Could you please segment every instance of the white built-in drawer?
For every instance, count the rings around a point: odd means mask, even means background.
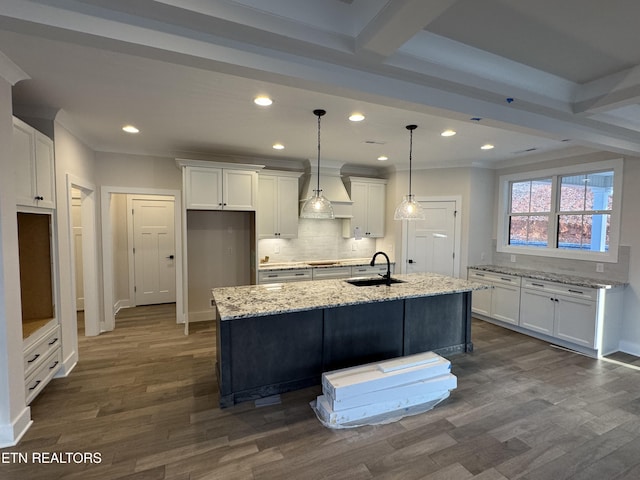
[[[352,270],[350,266],[342,266],[338,267],[314,268],[312,276],[313,280],[332,279],[347,278],[351,277],[351,272]]]
[[[312,279],[312,270],[308,268],[306,269],[293,269],[287,270],[265,271],[260,271],[258,274],[258,284],[275,283],[290,282],[310,280]]]
[[[509,285],[520,287],[521,283],[521,277],[519,276],[500,273],[482,271],[470,269],[468,273],[468,280],[472,281],[487,282],[491,282],[496,284],[500,284]]]
[[[583,299],[587,299],[595,301],[597,298],[597,290],[592,288],[571,285],[553,282],[524,278],[523,280],[522,287],[534,290],[543,291],[555,294],[565,295]]]
[[[44,358],[39,364],[40,366],[25,380],[25,391],[26,403],[29,404],[51,380],[61,367],[62,355],[61,348],[59,346],[48,356]]]
[[[387,268],[386,264],[377,264],[373,266],[363,265],[365,266],[355,266],[351,267],[352,269],[352,276],[356,277],[361,276],[366,276],[380,274],[385,275],[387,272]],[[393,273],[393,265],[391,265],[391,273]]]
[[[60,338],[60,326],[56,324],[48,331],[44,333],[42,337],[29,346],[24,352],[24,366],[25,378],[35,371],[54,350],[59,348],[61,343]]]

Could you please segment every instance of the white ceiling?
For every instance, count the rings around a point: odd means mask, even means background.
[[[30,77],[13,87],[16,111],[36,108],[63,112],[58,117],[94,150],[182,157],[220,154],[241,157],[262,157],[297,162],[317,156],[315,107],[328,110],[322,121],[322,159],[374,167],[407,168],[408,134],[404,127],[411,122],[419,126],[414,135],[414,167],[481,165],[497,166],[596,149],[640,156],[640,31],[635,24],[640,15],[638,0],[370,0],[161,0],[3,0],[0,4],[0,50]],[[271,107],[258,107],[251,102],[257,94],[268,94],[275,101]],[[128,122],[140,127],[141,133],[131,137],[119,129]],[[367,118],[358,124],[346,120],[351,111],[361,111]],[[443,139],[440,132],[451,127],[459,134]],[[480,145],[494,143],[495,150],[481,152]],[[270,146],[281,141],[286,150],[275,151]],[[375,159],[384,153],[390,159],[383,163]]]

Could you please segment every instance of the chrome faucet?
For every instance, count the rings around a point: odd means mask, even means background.
[[[387,271],[386,275],[381,275],[382,277],[386,279],[386,285],[388,286],[392,285],[391,284],[390,259],[386,253],[382,251],[377,251],[373,256],[370,262],[370,266],[374,267],[376,257],[379,255],[383,255],[386,259],[387,265]]]

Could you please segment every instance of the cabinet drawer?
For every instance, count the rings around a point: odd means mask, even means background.
[[[51,380],[61,367],[62,355],[61,348],[59,346],[47,357],[42,361],[40,366],[25,380],[25,391],[26,403],[29,404],[40,392],[46,385]]]
[[[351,267],[348,266],[344,267],[313,268],[313,275],[312,273],[313,280],[330,279],[347,278],[351,277]]]
[[[548,292],[551,294],[556,294],[565,295],[573,297],[587,299],[596,301],[597,297],[597,290],[592,288],[576,286],[553,282],[543,281],[532,279],[523,279],[523,287],[535,290]]]
[[[25,377],[27,377],[40,366],[51,353],[56,349],[60,347],[60,328],[57,324],[51,331],[46,333],[43,337],[27,348],[24,353],[24,367]]]
[[[385,275],[387,271],[387,265],[379,265],[377,264],[373,266],[363,265],[365,266],[355,266],[351,267],[351,273],[353,277],[362,276],[367,276],[372,275],[381,274]],[[391,268],[391,273],[394,273],[394,266],[392,263]]]
[[[292,270],[264,271],[258,272],[258,280],[259,284],[274,283],[291,282],[309,280],[313,279],[311,269],[294,269]]]

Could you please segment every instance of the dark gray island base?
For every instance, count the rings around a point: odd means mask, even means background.
[[[254,316],[244,312],[217,316],[217,370],[220,393],[220,407],[227,407],[242,402],[319,384],[323,372],[426,351],[434,351],[443,355],[471,351],[471,289],[452,293],[425,293],[408,295],[409,289],[405,287],[405,295],[394,285],[375,287],[350,287],[357,296],[361,289],[375,289],[382,298],[360,298],[359,303],[333,301],[336,305],[315,306],[310,309],[282,308],[273,314],[260,311]],[[238,297],[227,295],[231,289],[214,289],[214,296],[220,312],[225,310],[224,300],[232,301]],[[326,289],[332,281],[342,289],[341,280],[326,280],[317,282],[304,282],[306,296],[314,296],[314,283]],[[385,290],[391,293],[389,301],[384,299]],[[475,284],[453,278],[470,286]],[[255,286],[246,293],[265,286]],[[251,302],[249,295],[244,301]],[[262,299],[255,302],[261,305]]]

